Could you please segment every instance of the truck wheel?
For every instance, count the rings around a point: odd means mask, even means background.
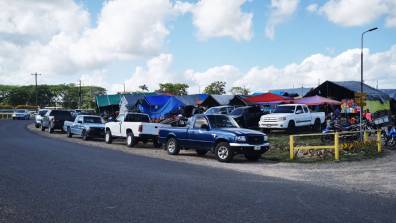
[[[127,133],[126,141],[126,145],[129,147],[133,147],[137,143],[135,138],[132,132],[128,132],[130,133]]]
[[[175,155],[179,154],[180,150],[180,147],[179,147],[175,138],[171,137],[172,138],[169,138],[166,144],[166,149],[169,155]]]
[[[45,131],[45,128],[42,124],[41,127],[41,131]]]
[[[215,148],[215,155],[218,161],[223,162],[231,162],[233,158],[233,154],[234,155],[232,150],[227,142],[221,142],[217,144]]]
[[[196,152],[199,156],[203,156],[209,151],[201,149],[197,149]]]
[[[320,132],[321,130],[321,124],[319,119],[316,119],[313,126],[314,131]]]
[[[82,138],[85,142],[86,141],[90,138],[89,137],[87,133],[86,130],[83,130],[82,133]]]
[[[35,128],[40,128],[40,124],[36,123],[35,126]]]
[[[152,139],[154,147],[156,148],[160,148],[161,147],[161,143],[159,141],[158,137],[155,137]]]
[[[294,121],[290,121],[288,125],[288,129],[287,130],[289,134],[291,134],[295,133],[296,125],[295,127],[295,122]]]
[[[244,154],[246,159],[250,161],[256,161],[260,159],[261,158],[261,154],[259,153],[255,153],[251,152],[253,153],[248,153]]]
[[[67,137],[70,138],[72,137],[72,135],[70,127],[68,127],[67,130]]]
[[[112,135],[110,130],[107,130],[105,134],[105,141],[107,144],[111,144],[112,142]]]

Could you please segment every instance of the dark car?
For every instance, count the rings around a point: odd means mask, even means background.
[[[214,152],[217,159],[221,162],[230,162],[235,154],[244,154],[248,160],[258,160],[264,152],[266,152],[269,148],[268,137],[264,134],[260,132],[248,129],[239,128],[238,124],[230,117],[225,115],[196,115],[191,118],[187,127],[161,127],[159,133],[160,144],[161,142],[170,155],[177,155],[181,149],[195,149],[199,155],[203,155],[210,151]]]
[[[261,109],[260,107],[254,106],[245,106],[243,107],[239,107],[234,110],[230,113],[230,116],[243,128],[259,129],[258,128],[258,124],[260,119],[263,114],[265,114]]]
[[[46,130],[44,129],[48,129],[49,133],[51,133],[55,130],[59,130],[63,131],[64,120],[65,121],[72,121],[74,120],[70,112],[71,111],[59,110],[48,110],[46,114],[43,117],[41,121],[41,130],[44,131]]]

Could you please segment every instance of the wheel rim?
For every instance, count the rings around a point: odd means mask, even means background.
[[[110,137],[109,133],[106,133],[106,141],[109,142]]]
[[[176,148],[176,144],[174,140],[170,140],[168,143],[168,151],[170,152],[174,152]]]
[[[132,136],[129,135],[127,138],[127,142],[129,146],[130,145],[132,144]]]
[[[229,155],[229,151],[227,147],[223,146],[222,146],[218,148],[217,153],[218,157],[223,160],[227,158]]]

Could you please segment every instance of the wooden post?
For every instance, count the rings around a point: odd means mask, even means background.
[[[289,136],[290,153],[290,160],[293,160],[294,158],[294,136],[292,135]]]
[[[336,132],[334,138],[335,136],[334,141],[335,156],[335,160],[338,161],[339,161],[339,134],[340,133]]]

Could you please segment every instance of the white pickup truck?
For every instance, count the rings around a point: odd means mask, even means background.
[[[150,123],[150,118],[147,114],[139,113],[128,113],[124,114],[120,114],[115,121],[111,121],[105,124],[105,139],[106,143],[110,144],[114,138],[122,138],[126,139],[126,144],[128,147],[132,147],[138,143],[139,141],[143,142],[152,141],[154,146],[158,148],[160,145],[158,139],[159,128],[167,125],[155,123]]]
[[[261,116],[259,123],[259,127],[264,130],[269,131],[272,129],[286,129],[290,132],[294,131],[296,127],[313,127],[316,131],[320,131],[322,125],[325,121],[325,112],[311,112],[307,106],[303,104],[286,104],[284,105],[280,105],[270,114],[265,115]]]

